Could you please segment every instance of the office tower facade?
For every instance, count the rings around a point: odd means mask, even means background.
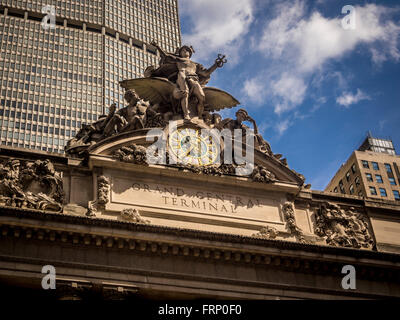
[[[21,147],[53,152],[62,152],[67,141],[77,133],[83,123],[90,123],[108,110],[109,105],[114,102],[121,107],[123,103],[123,92],[118,82],[124,79],[142,77],[145,67],[149,65],[157,65],[159,59],[155,49],[147,45],[153,40],[157,41],[163,49],[172,52],[180,45],[181,41],[177,0],[68,0],[64,1],[46,0],[26,1],[0,0],[0,45],[1,49],[0,70],[0,136],[1,144],[16,147]],[[42,23],[49,11],[42,11],[48,4],[55,9],[55,28],[44,28]]]
[[[391,140],[374,138],[369,134],[361,145],[359,149],[354,152],[347,161],[337,172],[324,191],[330,192],[354,195],[367,198],[400,201],[400,156],[396,154],[395,149]]]

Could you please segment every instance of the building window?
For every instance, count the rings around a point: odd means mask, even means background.
[[[391,185],[397,185],[395,179],[394,178],[390,178],[389,176],[389,181]]]
[[[370,186],[369,188],[370,190],[371,195],[377,195],[377,192],[375,187]]]
[[[351,184],[349,190],[351,195],[355,194],[354,193],[354,186],[352,185]]]
[[[375,170],[379,170],[379,166],[378,163],[374,162],[372,162],[373,169]]]
[[[366,173],[366,177],[368,182],[373,182],[373,179],[371,174],[370,173]]]
[[[381,196],[383,197],[387,197],[386,189],[384,188],[379,188]]]
[[[354,175],[355,172],[356,174],[356,167],[354,163],[351,168],[351,169]]]
[[[360,184],[360,179],[361,178],[357,177],[356,176],[355,181],[356,186],[359,186]]]
[[[346,179],[349,183],[350,179],[350,172],[347,172],[346,175]]]
[[[380,175],[375,175],[375,176],[377,183],[383,183],[382,176]]]
[[[358,194],[359,197],[363,197],[363,193],[360,191]]]
[[[336,186],[333,191],[334,193],[338,193],[338,188]]]
[[[345,194],[345,192],[342,180],[340,180],[339,183],[339,187],[342,194]]]
[[[395,190],[393,190],[393,193],[395,200],[400,200],[400,195],[399,191]]]
[[[368,168],[369,170],[369,166],[368,161],[362,160],[362,165],[364,168]]]
[[[392,173],[392,169],[390,164],[385,164],[386,169],[388,173]]]

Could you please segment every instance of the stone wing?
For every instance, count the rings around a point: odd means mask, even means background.
[[[236,106],[240,104],[241,103],[228,93],[222,90],[215,88],[210,87],[207,87],[203,88],[205,95],[205,110],[210,112],[212,111],[216,111],[227,108],[231,108]]]
[[[157,104],[170,103],[172,93],[175,88],[174,84],[164,78],[140,78],[138,79],[134,79],[121,81],[120,84],[123,88],[128,89],[134,89],[140,97],[144,100],[149,101],[152,105]]]

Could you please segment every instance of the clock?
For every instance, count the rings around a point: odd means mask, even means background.
[[[196,166],[209,166],[217,163],[219,153],[219,149],[215,138],[211,136],[201,136],[201,129],[187,128],[178,128],[169,135],[168,143],[169,141],[169,148],[171,155],[175,158],[177,163]]]

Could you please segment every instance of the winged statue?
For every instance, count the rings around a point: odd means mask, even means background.
[[[190,59],[194,51],[192,47],[185,45],[177,49],[176,53],[165,53],[155,42],[150,43],[160,52],[160,67],[149,66],[144,72],[145,78],[120,81],[120,85],[127,90],[134,89],[141,98],[148,101],[153,105],[158,105],[160,113],[182,114],[184,119],[188,120],[197,117],[201,119],[204,112],[212,112],[227,108],[231,108],[241,104],[233,96],[222,90],[215,88],[206,86],[213,72],[218,68],[222,67],[227,61],[224,56],[219,55],[214,64],[208,69],[204,68],[201,64],[194,62]]]

